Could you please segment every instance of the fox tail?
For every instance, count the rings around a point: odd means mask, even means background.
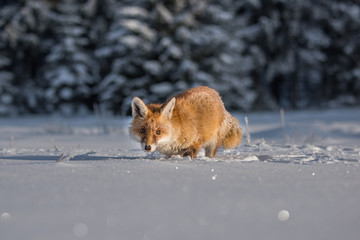
[[[222,146],[227,149],[234,148],[241,143],[242,139],[242,130],[239,123],[237,119],[230,114],[230,113],[226,111],[226,120],[227,122],[224,137],[222,141]]]

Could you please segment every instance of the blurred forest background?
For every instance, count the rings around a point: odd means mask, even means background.
[[[320,107],[352,106],[360,104],[360,1],[354,0],[152,0],[0,0],[0,115],[39,113],[81,114],[100,110],[122,115],[130,114],[130,101],[136,95],[148,102],[160,102],[177,92],[198,85],[206,85],[217,89],[222,96],[227,108],[232,111],[246,111],[282,108],[292,109]]]

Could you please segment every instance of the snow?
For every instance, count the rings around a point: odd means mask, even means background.
[[[288,211],[286,210],[281,210],[278,214],[278,219],[281,221],[287,221],[289,219],[290,215]]]
[[[158,153],[146,154],[127,135],[130,118],[90,116],[69,118],[54,116],[34,116],[0,119],[0,239],[185,239],[358,239],[360,232],[358,225],[360,218],[360,170],[359,166],[360,152],[360,109],[313,110],[294,112],[284,112],[283,124],[279,112],[236,114],[245,131],[244,116],[248,118],[251,141],[248,145],[245,138],[241,146],[233,150],[220,150],[214,159],[206,158],[203,152],[194,160],[177,156],[168,159]]]
[[[141,17],[145,18],[149,16],[149,12],[142,8],[133,6],[129,6],[131,7],[124,7],[118,12],[122,15],[126,15],[134,17]]]
[[[137,20],[123,20],[122,22],[121,20],[121,25],[126,28],[133,31],[138,33],[144,36],[144,38],[149,40],[153,40],[155,36],[155,32],[147,26],[141,22]]]

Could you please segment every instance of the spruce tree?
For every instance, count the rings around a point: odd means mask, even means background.
[[[52,45],[49,52],[46,56],[41,71],[42,77],[44,81],[41,86],[44,92],[44,98],[46,111],[51,112],[58,111],[65,114],[70,114],[89,111],[93,106],[93,88],[98,80],[99,69],[97,63],[93,57],[91,49],[89,49],[90,43],[88,32],[91,23],[83,11],[84,4],[79,3],[74,0],[63,0],[54,4],[49,16],[50,20],[49,26],[52,36],[48,39],[48,43]]]

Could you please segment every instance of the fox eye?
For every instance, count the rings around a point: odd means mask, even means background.
[[[161,135],[161,130],[157,130],[156,133],[156,135]]]
[[[145,133],[146,131],[146,129],[145,128],[141,128],[140,131],[140,133]]]

